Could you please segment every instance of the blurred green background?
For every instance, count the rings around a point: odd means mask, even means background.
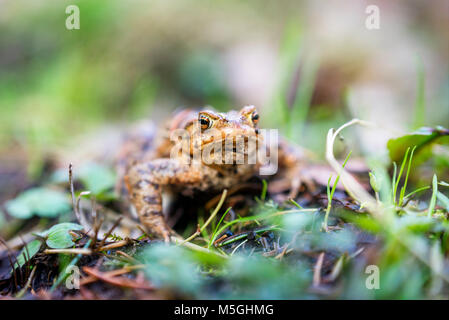
[[[254,104],[261,110],[262,126],[278,128],[291,139],[323,155],[326,131],[354,117],[373,121],[388,129],[390,134],[403,132],[422,124],[449,126],[449,78],[448,74],[449,46],[448,1],[394,1],[335,1],[331,3],[324,1],[148,1],[130,0],[28,1],[0,1],[0,154],[3,167],[12,161],[15,165],[26,154],[27,162],[40,158],[44,152],[65,145],[79,135],[92,135],[103,127],[149,117],[159,123],[172,110],[179,107],[195,107],[207,105],[223,110]],[[380,7],[380,30],[368,30],[365,26],[366,8],[370,3]],[[76,4],[80,9],[80,30],[66,30],[66,6]],[[387,136],[362,136],[363,148],[378,151],[385,143]]]

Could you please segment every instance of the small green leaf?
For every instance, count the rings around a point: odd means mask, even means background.
[[[65,194],[59,191],[43,188],[33,188],[24,192],[14,199],[6,202],[5,207],[10,215],[16,218],[23,219],[27,219],[35,215],[43,217],[55,217],[70,210],[70,206],[67,198]]]
[[[406,215],[398,219],[396,227],[402,230],[406,229],[412,232],[421,233],[427,232],[431,229],[434,224],[434,220],[423,216]]]
[[[62,223],[56,225],[52,227],[47,231],[40,234],[42,236],[47,236],[46,244],[51,248],[60,249],[67,248],[73,246],[74,244],[72,237],[69,232],[71,230],[82,230],[83,228],[82,226],[74,223]]]
[[[377,184],[377,179],[375,175],[371,172],[369,172],[370,184],[372,188],[375,192],[379,192],[380,189],[378,183]]]
[[[85,186],[87,190],[91,191],[93,194],[97,195],[106,191],[114,187],[116,181],[116,177],[113,171],[108,168],[104,166],[99,165],[95,163],[87,164],[80,168],[79,173],[79,177]]]
[[[21,267],[25,264],[27,260],[31,259],[39,250],[41,246],[41,241],[36,239],[28,243],[21,251],[17,258],[17,261],[19,265],[19,267]]]
[[[432,150],[431,148],[435,143],[449,145],[449,129],[438,126],[435,128],[423,127],[412,133],[394,139],[390,139],[387,144],[387,147],[389,151],[390,159],[395,162],[401,161],[404,157],[406,150],[415,146],[417,146],[415,157],[415,165],[423,162],[432,156]]]

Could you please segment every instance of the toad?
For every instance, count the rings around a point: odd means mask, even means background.
[[[170,120],[162,138],[156,143],[155,147],[146,151],[146,155],[134,161],[127,166],[124,180],[130,202],[135,208],[141,223],[147,232],[169,242],[171,237],[177,234],[168,226],[163,210],[163,193],[167,191],[190,194],[194,191],[220,191],[241,184],[260,172],[261,164],[259,157],[255,156],[264,139],[258,126],[259,114],[254,106],[245,106],[240,110],[221,113],[209,109],[198,111],[188,109],[177,112]],[[280,141],[276,153],[279,166],[293,171],[297,174],[298,161],[300,157],[284,141]]]

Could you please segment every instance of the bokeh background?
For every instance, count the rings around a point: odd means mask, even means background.
[[[118,145],[113,138],[125,126],[130,126],[139,119],[151,119],[159,123],[178,107],[195,107],[210,105],[220,110],[226,110],[253,103],[260,109],[262,126],[280,129],[285,136],[323,156],[326,131],[356,117],[375,122],[383,129],[379,132],[358,132],[359,148],[366,152],[382,152],[387,138],[422,126],[449,125],[449,2],[445,0],[425,1],[411,0],[393,1],[201,1],[179,0],[174,1],[102,0],[40,1],[0,0],[0,181],[2,200],[14,194],[9,181],[14,181],[17,190],[40,175],[46,166],[45,155],[69,146],[69,158],[74,161],[88,145],[114,150]],[[380,30],[369,30],[365,27],[366,7],[372,3],[380,8]],[[72,4],[80,6],[80,30],[66,30],[66,7]]]

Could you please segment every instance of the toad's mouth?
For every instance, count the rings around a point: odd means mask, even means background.
[[[246,136],[228,137],[224,139],[213,139],[209,141],[204,139],[201,141],[200,148],[201,151],[208,149],[214,148],[217,150],[225,150],[229,152],[240,153],[250,151],[257,148],[262,143],[263,139],[259,136],[253,135],[255,136]]]
[[[227,139],[225,140],[216,140],[202,145],[201,150],[201,156],[204,164],[209,164],[225,165],[228,164],[256,164],[257,152],[260,139],[242,139],[239,141],[234,141]]]

